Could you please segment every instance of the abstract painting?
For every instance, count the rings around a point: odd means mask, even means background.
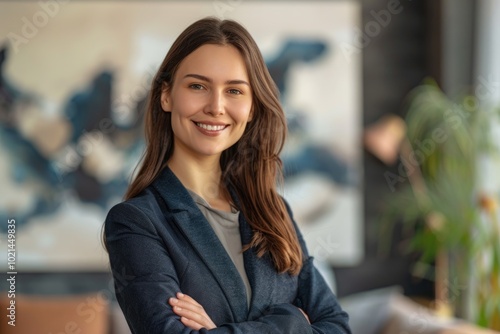
[[[102,224],[109,208],[121,200],[143,150],[143,116],[145,100],[153,75],[176,36],[191,23],[202,17],[213,16],[237,20],[251,32],[261,49],[270,72],[280,91],[289,126],[289,135],[282,157],[284,164],[284,185],[281,190],[290,203],[312,254],[319,260],[336,265],[355,265],[362,258],[361,125],[361,50],[345,52],[345,45],[351,41],[356,27],[360,25],[360,4],[352,1],[285,2],[281,1],[214,1],[94,2],[50,0],[37,2],[3,2],[0,6],[0,176],[2,199],[0,203],[0,241],[5,243],[8,219],[16,219],[17,270],[31,272],[60,271],[104,271],[108,269],[107,256],[100,241]],[[7,256],[1,260],[0,268],[7,269]]]

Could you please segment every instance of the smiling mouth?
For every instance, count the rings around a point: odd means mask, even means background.
[[[225,128],[230,125],[213,125],[196,122],[194,122],[196,126],[208,131],[220,131],[225,129]]]

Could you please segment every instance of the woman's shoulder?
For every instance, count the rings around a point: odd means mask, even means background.
[[[118,203],[111,207],[107,215],[106,221],[112,220],[112,218],[118,217],[125,220],[132,219],[142,216],[142,217],[152,221],[155,221],[159,213],[164,211],[165,209],[160,206],[159,200],[152,187],[148,187],[138,195],[134,197]]]

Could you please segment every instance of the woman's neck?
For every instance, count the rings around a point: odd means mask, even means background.
[[[229,200],[225,190],[221,183],[221,171],[219,157],[207,157],[203,159],[188,159],[185,157],[181,160],[174,155],[168,160],[168,166],[186,188],[191,190],[203,198],[214,208],[226,211],[231,211]]]

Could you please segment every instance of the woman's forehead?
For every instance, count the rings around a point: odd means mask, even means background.
[[[245,61],[238,49],[231,45],[224,45],[206,44],[201,46],[188,55],[180,64],[176,74],[177,79],[181,79],[190,74],[201,75],[214,81],[219,81],[223,82],[230,81],[239,80],[248,82],[248,75]]]

